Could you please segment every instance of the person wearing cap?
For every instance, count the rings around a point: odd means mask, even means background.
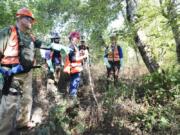
[[[60,75],[61,59],[61,55],[59,50],[47,50],[45,56],[46,56],[46,60],[48,67],[48,78],[53,81],[55,80],[57,83],[57,79],[58,77],[56,76],[60,76],[59,73]],[[51,44],[57,44],[59,47],[60,43],[60,37],[58,33],[52,33],[51,36]]]
[[[51,45],[53,48],[53,50],[46,50],[45,56],[46,62],[48,66],[48,81],[51,85],[53,83],[58,84],[60,77],[60,70],[63,65],[63,58],[68,54],[70,49],[68,49],[70,48],[60,44],[60,37],[58,33],[54,32],[52,33],[51,34],[51,38],[50,36],[51,41]]]
[[[82,61],[88,57],[84,54],[85,55],[80,55],[80,52],[78,46],[80,39],[80,33],[78,32],[71,32],[69,37],[70,43],[70,47],[69,45],[70,50],[69,54],[68,57],[69,55],[70,67],[70,80],[69,95],[70,97],[75,98],[77,97],[77,93],[80,81],[80,74],[83,69],[82,66]]]
[[[113,75],[114,80],[114,84],[117,84],[118,77],[120,68],[122,68],[123,64],[123,52],[121,46],[117,44],[117,41],[118,37],[116,33],[113,33],[110,35],[110,39],[111,43],[110,45],[106,47],[104,56],[104,60],[107,70],[107,78],[110,79],[110,76]]]
[[[31,11],[27,8],[22,8],[17,11],[16,16],[16,25],[10,26],[0,31],[0,65],[1,63],[0,71],[4,77],[4,85],[2,91],[3,94],[1,99],[0,110],[0,135],[7,135],[15,129],[15,126],[19,128],[24,127],[32,127],[36,125],[30,121],[31,112],[32,104],[32,73],[31,69],[33,68],[34,64],[34,49],[44,47],[41,41],[37,39],[31,34],[31,30],[34,23],[35,23],[35,19]]]

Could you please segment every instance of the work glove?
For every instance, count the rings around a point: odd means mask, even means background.
[[[120,62],[121,67],[125,66],[123,64],[123,57],[122,59],[121,57]]]
[[[55,50],[60,51],[61,49],[59,46],[61,45],[56,43],[51,43],[51,45],[50,45],[53,50]]]
[[[0,73],[1,73],[7,76],[12,76],[10,75],[20,73],[24,71],[24,69],[22,65],[19,64],[15,66],[8,70],[1,68],[0,69]]]
[[[108,61],[108,59],[104,57],[104,64],[108,67],[106,68],[111,68],[111,66]]]
[[[120,61],[120,70],[122,71],[124,66],[123,63],[123,58],[121,58]]]
[[[11,68],[11,70],[8,70],[8,75],[11,76],[9,75],[20,73],[24,71],[24,69],[22,65],[19,64]]]

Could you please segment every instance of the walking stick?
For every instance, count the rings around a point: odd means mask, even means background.
[[[92,94],[95,101],[97,105],[98,107],[99,105],[94,91],[94,83],[92,79],[90,68],[89,63],[88,64],[88,68],[87,66],[88,72],[89,82]]]

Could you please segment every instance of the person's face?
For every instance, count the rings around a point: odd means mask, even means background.
[[[32,24],[33,26],[34,20],[30,17],[26,16],[22,16],[24,17],[21,17],[20,21],[22,26],[23,27],[28,30],[28,29],[32,29]]]
[[[54,43],[59,43],[60,42],[60,38],[55,38],[54,41]]]
[[[80,44],[85,45],[85,42],[83,41],[80,42],[82,43]]]
[[[79,39],[77,37],[73,37],[71,40],[72,44],[77,45],[79,43]]]
[[[116,44],[117,40],[116,42],[116,38],[111,38],[111,42],[112,44]]]

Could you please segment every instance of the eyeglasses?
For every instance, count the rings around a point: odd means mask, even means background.
[[[24,16],[23,18],[24,18],[30,22],[33,23],[34,22],[33,18],[32,18],[28,16]]]

